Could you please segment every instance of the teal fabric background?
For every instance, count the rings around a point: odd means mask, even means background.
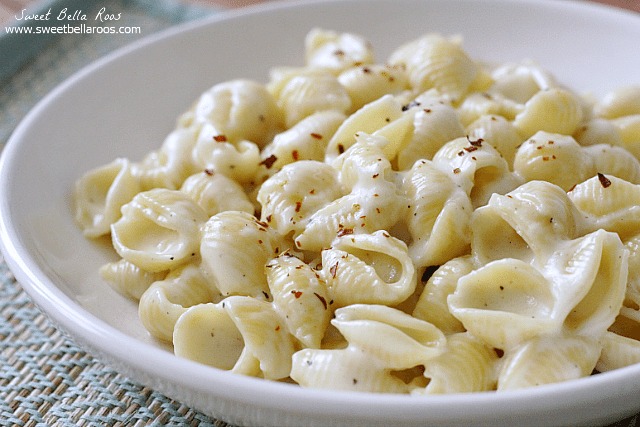
[[[8,34],[5,28],[1,28],[0,41],[0,147],[6,143],[10,134],[27,112],[45,95],[57,85],[84,66],[117,48],[158,31],[177,24],[215,13],[218,9],[199,7],[170,0],[47,0],[39,3],[32,13],[45,13],[51,8],[51,16],[56,16],[66,7],[70,11],[80,10],[88,15],[90,24],[101,25],[93,19],[103,6],[114,13],[121,13],[121,18],[116,25],[140,27],[141,34],[66,34],[57,36],[38,34]],[[61,25],[53,18],[48,21],[13,21],[6,26],[17,26],[27,23],[31,25]]]

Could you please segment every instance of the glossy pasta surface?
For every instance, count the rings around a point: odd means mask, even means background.
[[[640,363],[640,118],[639,87],[623,88],[597,101],[572,91],[532,61],[489,65],[468,55],[460,38],[430,33],[408,41],[383,60],[376,59],[374,48],[363,36],[317,28],[306,35],[304,67],[275,67],[265,83],[240,79],[219,83],[202,93],[158,147],[142,159],[116,159],[79,177],[75,189],[76,220],[88,239],[109,236],[120,259],[101,268],[101,277],[118,291],[138,302],[140,321],[153,337],[171,344],[176,355],[218,368],[267,380],[293,382],[305,387],[416,395],[510,390],[569,380]]]

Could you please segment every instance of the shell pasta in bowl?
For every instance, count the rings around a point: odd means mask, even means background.
[[[45,98],[18,127],[2,156],[2,244],[6,261],[35,302],[89,351],[137,380],[214,417],[242,425],[482,425],[511,423],[541,425],[606,423],[639,412],[640,370],[640,89],[633,37],[640,37],[639,16],[580,2],[491,1],[346,1],[277,3],[227,13],[174,29],[124,49],[84,69]]]

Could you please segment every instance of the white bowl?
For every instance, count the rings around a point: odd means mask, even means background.
[[[236,375],[182,360],[149,338],[137,319],[137,306],[116,293],[98,277],[97,268],[113,256],[110,250],[85,239],[73,220],[70,194],[74,181],[88,170],[122,156],[140,160],[143,154],[158,147],[179,116],[201,92],[216,83],[241,76],[266,82],[271,66],[302,63],[303,37],[314,26],[362,34],[372,42],[381,60],[400,44],[428,32],[463,35],[465,48],[475,59],[502,62],[532,58],[573,88],[598,94],[629,84],[638,84],[640,65],[640,16],[587,3],[567,1],[445,0],[339,0],[272,4],[219,15],[148,38],[91,65],[65,82],[39,103],[15,131],[3,152],[0,175],[0,233],[5,259],[26,291],[51,319],[90,352],[132,378],[212,416],[242,425],[363,425],[426,426],[437,425],[529,425],[594,424],[611,422],[640,411],[640,365],[574,381],[513,392],[417,397],[313,390]]]

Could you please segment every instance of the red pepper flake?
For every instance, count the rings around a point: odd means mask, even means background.
[[[458,156],[463,156],[464,154],[464,150],[463,152],[462,150],[457,153]]]
[[[378,177],[379,177],[379,173],[377,173],[373,175],[372,178],[374,178],[374,179]]]
[[[343,154],[345,152],[345,148],[343,144],[338,144],[338,146],[337,146],[339,154]]]
[[[325,310],[328,308],[326,299],[322,296],[317,293],[314,292],[314,294],[321,302]]]
[[[212,138],[217,142],[227,142],[227,137],[224,135],[216,135]]]
[[[321,134],[317,133],[312,133],[309,135],[313,138],[318,140],[323,139],[323,136]]]
[[[477,146],[473,146],[473,145],[469,147],[465,147],[464,150],[468,152],[472,152],[477,150],[478,148]]]
[[[337,276],[338,262],[337,262],[331,267],[330,267],[329,271],[332,277],[334,278]]]
[[[363,67],[365,68],[362,68],[362,72],[366,74],[371,73],[371,69],[367,67]]]
[[[269,224],[267,223],[256,219],[255,221],[257,225],[258,225],[266,229],[267,228],[269,227]],[[260,230],[263,231],[267,231],[265,230]]]
[[[267,216],[266,219],[267,223],[271,222],[272,220],[272,216],[271,214]]]
[[[295,290],[292,290],[291,292],[294,296],[297,299],[301,297],[303,293],[303,292]]]
[[[275,329],[276,333],[278,330],[279,332],[281,328],[280,325],[277,325]]]
[[[481,147],[483,142],[484,142],[483,138],[479,138],[476,140],[471,140],[467,134],[467,139],[470,144],[475,147]]]
[[[276,156],[272,154],[272,155],[260,162],[259,165],[263,165],[268,169],[270,169],[277,160],[278,160]]]
[[[302,202],[301,201],[297,201],[296,203],[295,212],[298,213],[300,212],[302,206]]]
[[[612,184],[610,180],[604,175],[602,173],[598,173],[597,175],[601,185],[602,185],[603,188],[607,188],[608,187]]]
[[[337,234],[337,237],[341,237],[346,235],[350,235],[354,233],[354,229],[352,228],[343,228],[339,230]]]
[[[299,154],[298,150],[293,150],[291,154],[293,159],[296,161],[300,160],[299,159]]]
[[[211,176],[215,175],[214,174],[214,171],[211,169],[206,169],[203,171],[206,175]]]
[[[453,171],[454,174],[459,174],[461,171],[461,169],[459,168],[454,168]]]

